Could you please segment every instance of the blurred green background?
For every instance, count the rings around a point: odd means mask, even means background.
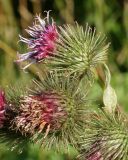
[[[118,100],[119,104],[123,107],[125,111],[128,111],[128,99],[127,95],[128,85],[128,0],[0,0],[0,87],[6,87],[10,85],[14,85],[20,82],[24,83],[29,81],[34,74],[38,71],[37,66],[31,66],[29,70],[28,74],[23,73],[19,68],[14,62],[16,58],[17,51],[24,53],[27,47],[18,43],[19,38],[19,34],[26,36],[25,30],[28,26],[32,25],[33,16],[37,13],[42,13],[42,17],[45,16],[42,11],[49,10],[53,11],[50,13],[55,20],[57,24],[72,23],[75,21],[84,26],[88,22],[92,27],[96,26],[97,32],[101,32],[106,34],[111,44],[108,57],[109,57],[109,67],[111,71],[112,75],[112,84],[116,91],[118,96]],[[72,155],[71,157],[64,155],[57,155],[51,151],[52,152],[46,152],[42,151],[36,146],[28,146],[25,151],[21,154],[13,153],[15,152],[8,151],[6,147],[2,145],[0,148],[0,160],[64,160],[70,160],[74,159],[75,152],[71,148]],[[100,89],[96,84],[92,97],[101,99],[101,94],[97,95],[97,90]]]

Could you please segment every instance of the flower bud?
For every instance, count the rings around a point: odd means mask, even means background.
[[[3,126],[4,121],[5,117],[5,105],[6,101],[5,100],[5,96],[3,91],[0,91],[0,128],[4,127]]]

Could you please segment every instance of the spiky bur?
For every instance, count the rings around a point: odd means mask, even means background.
[[[81,78],[85,76],[86,76],[90,79],[93,79],[94,71],[95,67],[99,64],[106,62],[107,57],[107,53],[109,45],[109,44],[110,43],[106,44],[106,38],[105,36],[100,34],[96,34],[96,30],[91,28],[87,24],[85,30],[81,25],[80,27],[77,23],[74,25],[64,25],[63,27],[59,27],[59,37],[57,41],[57,48],[56,53],[54,58],[50,58],[50,62],[48,59],[48,66],[53,69],[63,71],[68,71],[68,74],[78,73],[79,77]]]
[[[24,67],[24,69],[26,68],[33,63],[41,61],[50,56],[53,56],[56,49],[56,41],[58,38],[58,34],[56,26],[53,20],[54,19],[50,19],[53,21],[50,23],[49,12],[47,12],[47,17],[43,19],[42,20],[40,16],[36,16],[35,19],[34,25],[28,29],[26,29],[26,31],[30,36],[30,38],[25,38],[21,36],[20,37],[20,41],[27,44],[28,46],[28,52],[24,54],[18,54],[18,60],[15,62],[20,62],[27,61],[30,63]]]
[[[94,115],[90,121],[89,122],[89,128],[87,129],[85,129],[86,135],[86,137],[84,137],[84,141],[81,143],[82,145],[83,154],[80,157],[80,159],[87,160],[127,160],[128,156],[128,126],[127,124],[128,120],[126,116],[119,112],[114,115],[107,114],[103,112],[100,111],[99,113],[94,113]]]
[[[32,89],[31,93],[21,98],[20,102],[19,113],[12,122],[11,129],[18,131],[25,136],[29,135],[31,140],[35,143],[39,143],[44,149],[54,149],[60,152],[68,152],[69,145],[76,147],[79,139],[84,130],[85,120],[85,116],[88,111],[88,106],[86,102],[86,94],[83,96],[78,88],[78,83],[74,76],[66,79],[64,76],[58,76],[58,74],[50,73],[51,74],[46,74],[45,78],[41,78],[41,82],[35,82],[36,85],[34,90]]]

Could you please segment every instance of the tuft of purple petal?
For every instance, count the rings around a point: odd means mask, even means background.
[[[41,19],[41,17],[40,16],[36,16],[34,25],[33,26],[26,29],[26,31],[30,36],[30,38],[25,38],[21,36],[20,37],[20,41],[27,44],[29,52],[22,54],[18,54],[18,60],[16,60],[16,62],[29,61],[29,64],[36,63],[34,62],[39,62],[44,59],[50,56],[53,56],[55,52],[56,48],[56,42],[58,38],[58,35],[57,28],[53,20],[52,21],[50,24],[49,19],[49,12],[47,12],[47,16],[45,19]],[[26,68],[30,65],[28,65],[24,67]]]
[[[46,137],[48,133],[53,131],[55,130],[59,130],[66,119],[67,117],[67,113],[62,106],[61,101],[62,101],[60,96],[59,95],[55,93],[50,92],[48,93],[42,93],[38,95],[29,96],[25,97],[24,98],[22,101],[22,105],[20,109],[20,113],[15,119],[13,122],[12,127],[13,127],[17,130],[18,130],[23,134],[28,134],[35,135],[33,134],[44,132]]]
[[[5,103],[6,105],[5,95],[3,91],[0,91],[0,129],[1,127],[2,129],[5,118]]]

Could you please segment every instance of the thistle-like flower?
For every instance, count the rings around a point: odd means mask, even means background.
[[[25,65],[24,69],[28,67],[29,65],[33,63],[38,62],[50,56],[53,56],[56,49],[56,41],[58,38],[58,34],[56,26],[53,20],[53,18],[51,24],[50,23],[49,12],[47,12],[47,17],[45,19],[41,19],[41,17],[40,16],[36,16],[34,25],[32,26],[34,27],[29,27],[29,29],[26,29],[27,33],[32,37],[27,39],[21,36],[20,37],[20,41],[26,43],[28,46],[29,52],[28,52],[24,54],[20,54],[18,55],[19,59],[15,62],[29,61],[30,62],[26,67]]]
[[[0,91],[0,128],[4,127],[3,126],[3,125],[5,118],[5,104],[6,104],[4,92],[2,91]]]
[[[84,95],[79,92],[77,79],[74,77],[66,78],[55,73],[51,73],[45,75],[41,80],[41,82],[35,82],[36,86],[34,90],[29,94],[20,99],[20,103],[19,112],[17,116],[16,115],[11,124],[11,129],[19,132],[23,135],[32,137],[30,139],[34,142],[40,143],[44,149],[54,149],[61,152],[67,152],[69,145],[76,146],[79,139],[84,130],[85,120],[85,116],[87,112],[88,108],[86,101],[86,94]]]
[[[22,104],[20,107],[20,115],[19,115],[15,118],[15,122],[18,130],[20,130],[22,134],[27,134],[27,133],[32,135],[36,133],[37,132],[38,134],[42,132],[44,128],[45,131],[46,129],[46,133],[45,138],[49,132],[53,132],[59,130],[62,126],[63,122],[66,120],[67,116],[67,112],[63,106],[62,105],[62,100],[63,100],[61,96],[57,95],[57,93],[47,92],[49,93],[41,93],[36,95],[30,96],[26,96],[22,101],[21,99]]]
[[[92,157],[97,160],[122,160],[122,159],[126,160],[128,156],[128,132],[127,117],[123,115],[122,117],[122,113],[118,113],[115,115],[109,115],[105,113],[101,112],[99,113],[101,114],[97,115],[95,113],[95,117],[93,117],[89,123],[89,128],[87,129],[88,128],[85,129],[86,135],[84,138],[84,140],[82,143],[82,148],[84,151],[81,157],[81,159],[87,159],[87,160]]]

